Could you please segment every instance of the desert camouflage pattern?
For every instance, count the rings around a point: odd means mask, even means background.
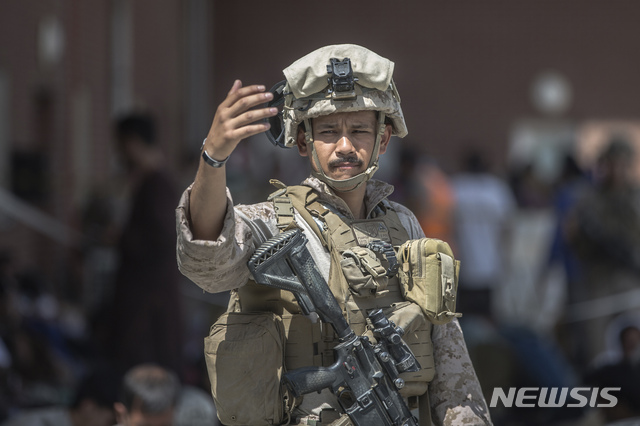
[[[292,92],[297,99],[308,97],[324,90],[327,85],[327,71],[326,66],[331,58],[339,59],[350,58],[354,76],[359,79],[358,84],[365,87],[383,91],[387,90],[391,82],[395,63],[361,46],[350,44],[340,44],[321,47],[297,60],[283,71]]]
[[[185,190],[176,211],[177,241],[177,259],[179,268],[182,273],[207,292],[220,292],[234,289],[245,284],[250,276],[246,263],[259,245],[278,232],[275,213],[271,202],[233,206],[231,194],[227,191],[227,211],[221,236],[215,241],[194,240],[189,223],[190,187]],[[429,387],[429,395],[433,423],[437,425],[492,425],[486,402],[469,356],[458,321],[455,319],[447,324],[434,326],[432,339],[434,348],[435,376]],[[392,186],[378,180],[369,180],[366,187],[365,204],[368,218],[375,218],[379,203],[385,203],[395,209],[403,225],[412,239],[424,238],[422,230],[412,212],[402,205],[386,200],[393,190]],[[297,213],[295,218],[309,239],[308,248],[326,280],[329,272],[330,256],[314,233],[306,225]],[[344,201],[335,195],[325,183],[311,176],[302,183],[315,189],[320,195],[319,201],[346,217],[351,215]],[[305,398],[301,411],[305,415],[318,415],[320,410],[328,407],[339,408],[330,392],[324,392],[317,398]]]
[[[392,78],[394,63],[361,46],[349,44],[326,46],[310,53],[283,70],[287,83],[284,93],[291,93],[285,97],[285,107],[283,113],[285,132],[285,146],[294,146],[298,127],[305,119],[327,115],[337,112],[350,112],[368,110],[384,112],[392,122],[394,136],[403,137],[408,133],[400,103],[400,98],[395,83]],[[358,79],[355,86],[357,98],[353,100],[334,100],[328,92],[329,86],[327,68],[331,58],[343,59],[349,57],[351,61],[354,76]]]

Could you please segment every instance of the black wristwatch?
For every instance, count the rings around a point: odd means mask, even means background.
[[[204,148],[206,142],[206,138],[205,138],[201,147],[202,155],[203,160],[208,164],[213,167],[218,168],[222,167],[228,160],[230,156],[226,157],[224,160],[220,161],[216,160],[210,156],[208,154]]]

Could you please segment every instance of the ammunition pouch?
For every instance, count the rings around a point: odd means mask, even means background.
[[[351,292],[361,297],[371,296],[386,289],[388,282],[388,278],[386,275],[386,269],[380,264],[375,253],[368,248],[356,246],[342,253],[343,259],[340,263],[342,270],[349,285]]]
[[[422,310],[429,320],[435,324],[444,324],[462,315],[455,312],[456,302],[457,285],[460,262],[454,259],[452,251],[447,243],[437,239],[423,238],[416,240],[410,240],[400,246],[399,253],[399,260],[401,267],[398,273],[404,297],[408,300],[415,302]]]

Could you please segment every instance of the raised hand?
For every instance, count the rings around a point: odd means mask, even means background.
[[[269,129],[271,124],[259,121],[277,114],[277,108],[254,108],[271,100],[274,96],[269,92],[265,92],[265,86],[259,85],[254,85],[243,87],[241,80],[236,80],[224,101],[218,107],[204,145],[208,156],[218,161],[223,161],[232,153],[241,140]],[[225,167],[212,167],[201,160],[191,192],[190,201],[190,217],[194,238],[198,239],[213,240],[217,239],[222,229],[227,206],[225,189],[226,185],[226,178]]]
[[[265,85],[254,85],[243,87],[241,80],[236,80],[224,101],[218,107],[205,144],[208,155],[219,161],[223,160],[231,154],[241,140],[265,131],[270,128],[269,123],[258,121],[278,114],[276,108],[253,108],[271,100],[274,96],[269,92],[265,92]]]

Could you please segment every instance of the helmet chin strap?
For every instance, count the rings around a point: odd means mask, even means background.
[[[335,190],[341,192],[349,192],[355,190],[370,179],[379,167],[378,162],[380,143],[386,128],[385,123],[385,114],[378,110],[378,128],[370,160],[366,170],[350,178],[342,180],[336,180],[327,176],[321,166],[314,144],[313,134],[310,119],[304,119],[305,129],[305,138],[307,145],[311,151],[313,161],[317,167],[317,171],[312,168],[311,174],[322,181]]]

